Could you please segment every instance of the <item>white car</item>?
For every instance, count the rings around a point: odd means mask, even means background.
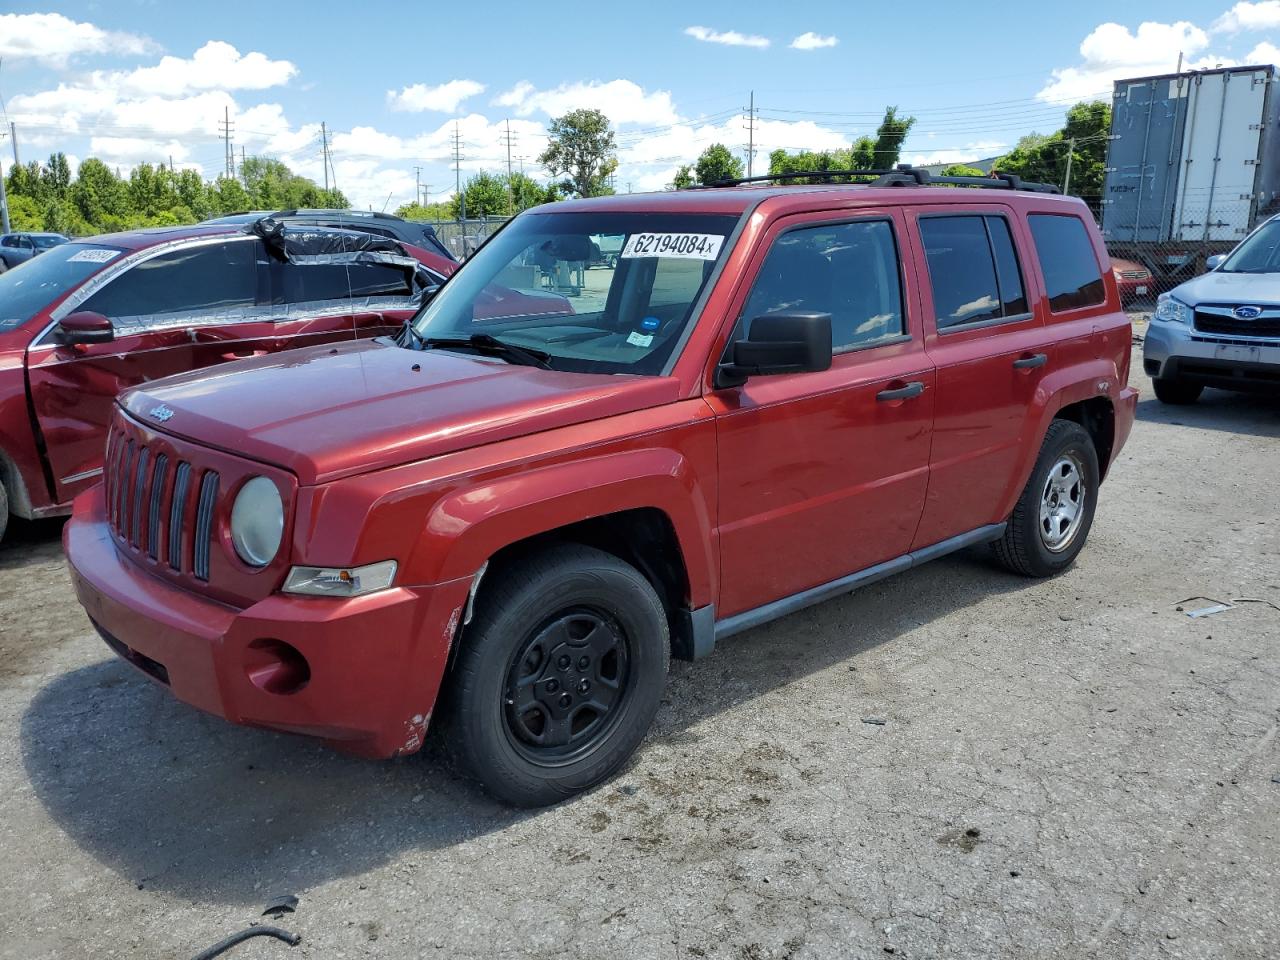
[[[1152,379],[1156,397],[1164,403],[1185,404],[1196,402],[1205,386],[1234,390],[1264,391],[1280,394],[1280,215],[1263,223],[1228,255],[1208,258],[1209,272],[1160,295],[1144,341],[1144,370]]]

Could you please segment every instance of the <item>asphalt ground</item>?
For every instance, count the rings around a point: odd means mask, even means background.
[[[1276,958],[1280,948],[1280,607],[1253,601],[1201,619],[1185,615],[1210,599],[1257,598],[1280,606],[1280,401],[1209,391],[1196,407],[1163,407],[1144,390],[1134,434],[1103,490],[1091,540],[1074,569],[1052,581],[1030,582],[1002,572],[981,549],[952,556],[724,642],[708,661],[673,664],[668,693],[651,736],[623,774],[592,793],[548,810],[516,813],[493,802],[449,768],[433,738],[420,755],[393,762],[355,761],[294,737],[234,727],[185,707],[107,652],[69,589],[56,523],[18,524],[0,558],[0,958],[187,957],[255,920],[272,897],[295,893],[301,903],[278,924],[303,936],[301,946],[252,939],[227,955],[236,958],[340,957],[917,958]]]

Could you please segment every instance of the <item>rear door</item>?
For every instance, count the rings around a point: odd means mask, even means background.
[[[45,331],[28,349],[27,364],[32,408],[53,474],[56,499],[63,503],[94,482],[100,471],[105,435],[114,397],[126,388],[180,372],[210,366],[251,354],[275,341],[262,333],[270,328],[266,299],[265,248],[253,237],[220,237],[165,245],[122,264],[122,269],[87,284],[84,293],[74,294],[54,312],[55,321],[73,311],[93,311],[111,318],[114,329],[113,342],[66,346],[56,343],[56,325]]]
[[[903,219],[895,213],[836,219],[831,214],[786,218],[769,231],[746,274],[750,279],[734,300],[735,338],[744,337],[754,316],[781,311],[818,311],[832,314],[834,355],[831,369],[822,372],[753,377],[740,387],[711,391],[706,399],[716,413],[720,471],[719,528],[722,580],[717,613],[728,617],[830,581],[907,552],[924,504],[934,400],[933,364],[925,354],[911,273],[903,271],[901,259]]]
[[[1041,380],[1055,362],[1054,349],[1048,342],[1042,316],[1034,308],[1027,280],[1026,258],[1017,251],[1030,249],[1023,226],[1011,208],[998,204],[945,205],[910,210],[913,240],[928,274],[922,283],[928,355],[936,366],[937,384],[928,494],[913,549],[925,547],[1005,518],[998,515],[1025,443],[1028,411]]]

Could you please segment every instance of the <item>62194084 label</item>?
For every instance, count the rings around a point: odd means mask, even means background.
[[[724,237],[720,235],[692,233],[637,233],[631,235],[620,255],[622,259],[654,257],[713,260],[718,256]]]

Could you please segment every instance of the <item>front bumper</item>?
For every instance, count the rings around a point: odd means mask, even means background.
[[[471,582],[464,580],[428,587],[396,588],[352,599],[312,598],[275,594],[240,611],[155,578],[119,554],[107,525],[101,485],[81,497],[63,533],[74,588],[89,617],[112,649],[184,702],[232,722],[317,737],[346,752],[377,758],[415,752],[422,742]]]
[[[1251,340],[1198,333],[1184,324],[1171,323],[1152,319],[1144,338],[1143,355],[1144,370],[1151,378],[1187,381],[1225,389],[1280,391],[1280,342],[1272,340]]]

